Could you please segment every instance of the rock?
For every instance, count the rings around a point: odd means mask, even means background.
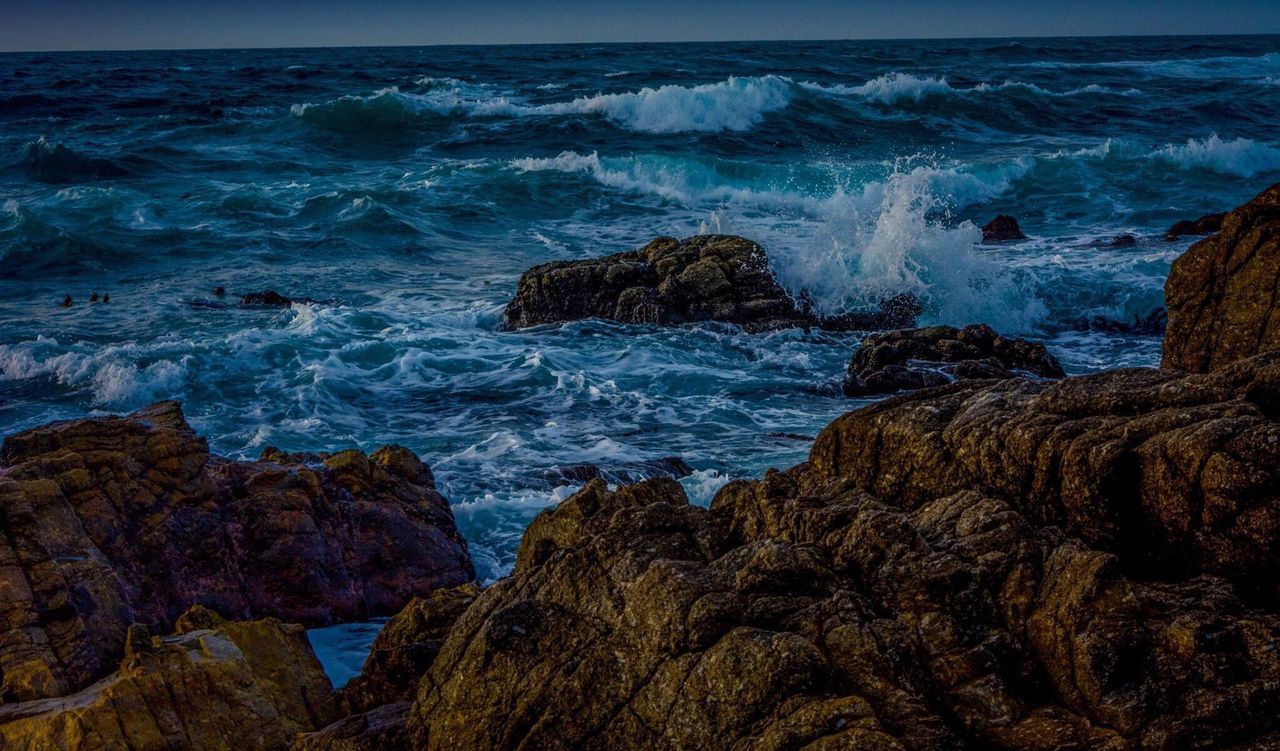
[[[222,297],[226,295],[225,287],[219,285],[214,288],[212,292],[213,296],[218,297]]]
[[[299,736],[290,747],[291,751],[390,751],[409,748],[405,729],[410,705],[408,700],[378,707],[368,711],[343,718],[318,731]]]
[[[1089,246],[1096,247],[1121,248],[1132,247],[1136,246],[1137,240],[1132,234],[1122,234],[1106,239],[1101,239],[1091,242]]]
[[[210,455],[206,442],[191,430],[176,403],[162,402],[128,416],[57,422],[7,437],[0,448],[0,704],[68,695],[108,673],[121,657],[130,624],[142,624],[155,633],[169,632],[183,611],[199,603],[234,619],[270,616],[313,626],[395,613],[413,597],[472,580],[474,572],[446,501],[436,490],[430,470],[406,449],[389,445],[369,455],[350,450],[329,455],[320,465],[233,461]]]
[[[939,497],[969,490],[1001,499],[1026,518],[1059,528],[1097,550],[1122,557],[1128,570],[1146,578],[1213,574],[1243,589],[1275,596],[1280,552],[1280,405],[1270,384],[1280,382],[1280,352],[1238,362],[1212,374],[1194,375],[1148,369],[1124,369],[1054,382],[1022,380],[961,383],[889,400],[838,418],[816,438],[806,471],[811,482],[846,481],[910,510]]]
[[[775,281],[763,248],[741,237],[702,234],[682,241],[667,237],[659,238],[639,250],[594,259],[550,262],[524,272],[504,315],[505,327],[513,330],[543,324],[597,318],[623,322],[669,325],[703,321],[718,321],[737,324],[752,332],[793,327],[822,327],[847,328],[859,323],[872,328],[877,321],[901,321],[907,309],[902,300],[886,301],[879,310],[826,320],[800,305]]]
[[[690,506],[679,484],[662,478],[610,492],[599,480],[536,519],[524,536],[513,575],[485,590],[453,626],[408,712],[405,748],[746,749],[823,748],[890,749],[1100,749],[1236,747],[1280,733],[1280,714],[1257,710],[1280,701],[1280,616],[1251,597],[1219,556],[1195,554],[1277,538],[1265,522],[1257,530],[1226,524],[1206,531],[1205,546],[1158,544],[1139,520],[1148,499],[1114,474],[1128,465],[1134,478],[1195,483],[1163,489],[1167,513],[1176,499],[1255,499],[1274,483],[1280,425],[1238,398],[1248,377],[1242,368],[1230,382],[1144,370],[1051,383],[1022,380],[965,383],[884,402],[834,422],[819,438],[809,462],[754,482],[736,481],[720,491],[709,510]],[[1160,472],[1158,456],[1192,455],[1208,441],[1253,459],[1253,469],[1229,475],[1223,454],[1201,475]],[[1127,462],[1112,445],[1132,435],[1156,442]],[[1208,412],[1198,402],[1235,414],[1219,430],[1194,422]],[[995,435],[1024,435],[1033,451],[1016,442],[997,443]],[[1117,493],[1108,499],[1089,494],[1089,481]],[[1253,381],[1280,362],[1254,362]],[[1092,533],[1106,525],[1125,530],[1122,538]],[[1273,571],[1256,571],[1254,582],[1275,582]],[[1143,431],[1152,420],[1168,431]]]
[[[1098,316],[1086,319],[1080,319],[1070,323],[1072,328],[1082,331],[1098,331],[1123,334],[1151,336],[1162,336],[1166,329],[1168,318],[1167,311],[1162,307],[1156,307],[1144,316],[1136,314],[1130,321],[1119,320]]]
[[[1174,262],[1164,290],[1169,317],[1161,367],[1203,373],[1255,354],[1280,349],[1280,183],[1223,217],[1220,233],[1196,243]]]
[[[982,243],[987,244],[995,244],[1004,242],[1024,240],[1028,238],[1023,234],[1017,221],[1014,217],[1006,215],[999,215],[981,227],[982,235]]]
[[[1000,336],[987,325],[970,325],[962,329],[946,326],[884,332],[866,337],[852,358],[842,389],[847,396],[861,396],[924,388],[961,380],[985,378],[1009,378],[1026,375],[1042,378],[1058,378],[1065,375],[1061,366],[1042,344]]]
[[[131,649],[115,672],[68,697],[0,704],[0,747],[10,751],[118,749],[127,748],[133,751],[251,749],[284,749],[297,733],[311,730],[332,720],[337,711],[332,689],[301,627],[269,619],[251,622],[223,623],[213,629],[199,629],[162,639],[149,637],[145,648]]]
[[[481,592],[473,583],[453,588],[438,590],[425,597],[416,597],[385,625],[374,640],[360,675],[350,681],[342,691],[343,703],[351,714],[360,713],[383,705],[407,701],[413,698],[419,680],[432,663],[450,627]]]
[[[655,459],[638,461],[603,467],[592,464],[577,465],[553,468],[544,472],[544,478],[554,485],[577,484],[585,483],[593,479],[602,479],[611,484],[631,484],[655,477],[667,477],[678,479],[691,475],[694,471],[679,455]]]
[[[1196,220],[1182,220],[1177,222],[1166,231],[1165,236],[1166,241],[1175,241],[1184,236],[1206,235],[1218,232],[1226,215],[1225,213],[1217,213],[1203,216]]]
[[[291,307],[294,301],[272,290],[267,290],[263,292],[253,292],[241,296],[240,304],[246,306]],[[215,290],[215,296],[221,296]]]

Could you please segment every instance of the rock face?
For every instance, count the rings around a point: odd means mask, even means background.
[[[1165,239],[1169,241],[1175,241],[1184,236],[1206,235],[1218,232],[1226,215],[1225,213],[1217,213],[1203,216],[1196,220],[1182,220],[1177,222],[1168,229],[1165,234]]]
[[[1161,366],[1202,373],[1257,353],[1280,349],[1280,183],[1223,217],[1219,234],[1196,243],[1174,262],[1164,290],[1169,318]]]
[[[1280,534],[1280,352],[1241,362],[1207,376],[1132,369],[1053,382],[1020,379],[958,383],[882,402],[842,417],[821,433],[806,464],[722,488],[709,510],[690,506],[676,482],[661,478],[610,492],[600,480],[536,519],[524,535],[513,576],[486,589],[457,621],[418,688],[400,743],[412,748],[987,749],[1262,748],[1280,732],[1280,618],[1276,609]]]
[[[981,227],[983,243],[991,244],[1028,239],[1021,230],[1017,221],[1014,217],[1006,215],[999,215]]]
[[[182,630],[174,637],[152,638],[141,625],[131,631],[129,645],[117,672],[68,697],[0,705],[0,747],[8,751],[43,751],[50,748],[77,751],[128,749],[139,751],[250,749],[285,749],[296,734],[327,723],[337,712],[330,685],[300,626],[283,624],[273,619],[228,624],[204,613],[198,617],[201,627]]]
[[[681,241],[668,237],[658,238],[641,249],[595,259],[553,262],[532,268],[520,278],[515,296],[506,309],[504,318],[507,329],[593,318],[624,322],[669,325],[711,320],[738,324],[751,331],[813,326],[846,330],[869,330],[912,325],[920,310],[916,300],[907,296],[884,301],[877,311],[822,319],[799,304],[775,281],[763,248],[744,238],[719,235],[700,235]]]
[[[474,572],[446,501],[435,489],[431,473],[410,451],[392,445],[367,456],[357,451],[338,452],[315,464],[232,461],[210,455],[206,443],[190,429],[176,403],[164,402],[128,416],[54,423],[8,437],[0,450],[0,704],[64,696],[108,673],[118,661],[131,623],[167,633],[180,613],[198,603],[237,619],[271,616],[309,625],[394,613],[414,596],[470,581]]]
[[[884,332],[867,337],[852,357],[842,389],[847,396],[861,396],[924,388],[962,380],[988,378],[1011,378],[1021,374],[1044,378],[1058,378],[1064,375],[1062,367],[1042,344],[1000,336],[987,325],[971,325],[960,329],[944,326]]]

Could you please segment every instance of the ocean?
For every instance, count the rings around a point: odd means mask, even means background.
[[[501,331],[501,314],[521,272],[534,264],[630,250],[661,234],[740,233],[764,245],[779,281],[829,313],[862,307],[890,293],[913,292],[925,303],[924,323],[989,323],[1002,332],[1044,341],[1072,373],[1158,363],[1159,333],[1119,325],[1159,308],[1169,263],[1193,241],[1161,236],[1172,222],[1234,207],[1280,177],[1280,36],[256,50],[0,55],[0,434],[56,419],[119,412],[174,397],[216,453],[253,458],[266,446],[310,451],[400,443],[424,456],[452,504],[482,580],[509,572],[521,532],[533,515],[575,490],[560,469],[590,463],[615,472],[658,457],[681,456],[695,471],[683,481],[693,501],[705,504],[725,481],[802,461],[817,430],[860,403],[841,396],[838,382],[860,335],[796,331],[754,334],[715,324],[664,329],[589,321],[514,332]],[[1017,216],[1030,241],[981,247],[976,226],[1001,213]],[[236,294],[267,289],[320,301],[282,309],[244,308],[228,302]]]

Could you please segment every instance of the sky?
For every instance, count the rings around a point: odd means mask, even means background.
[[[647,2],[596,0],[377,0],[347,1],[233,0],[217,4],[179,0],[0,0],[0,51],[476,44],[640,41],[697,41],[783,39],[858,39],[1102,35],[1280,33],[1280,0],[1011,0],[952,2],[933,0],[653,0]]]

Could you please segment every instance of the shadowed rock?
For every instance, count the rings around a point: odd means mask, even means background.
[[[987,325],[971,325],[960,329],[944,326],[884,332],[867,337],[853,355],[842,389],[847,396],[861,396],[917,389],[949,383],[957,380],[1005,378],[1027,375],[1043,378],[1057,378],[1065,375],[1061,366],[1042,344],[1000,336]]]
[[[1174,262],[1164,289],[1169,318],[1161,366],[1202,373],[1257,353],[1280,349],[1280,184],[1276,184],[1224,217],[1219,234],[1196,243]]]
[[[136,751],[251,749],[284,749],[296,734],[329,722],[337,713],[331,687],[301,627],[270,619],[251,622],[219,623],[207,629],[184,630],[167,638],[151,638],[140,625],[131,631],[130,647],[116,672],[71,696],[0,705],[0,747],[8,751],[43,751],[47,749],[129,749]]]
[[[313,625],[394,613],[414,596],[469,581],[474,573],[446,500],[436,491],[430,470],[406,449],[389,445],[369,455],[350,450],[329,455],[319,464],[238,462],[211,455],[205,441],[191,430],[176,403],[163,402],[128,416],[57,422],[7,437],[0,449],[0,703],[67,695],[102,676],[119,660],[130,624],[138,623],[162,634],[192,604],[206,605],[233,619],[267,616]]]
[[[1014,217],[1006,215],[999,215],[981,227],[982,235],[982,242],[988,244],[994,244],[1028,239],[1021,230],[1017,221]]]
[[[1181,220],[1177,222],[1168,229],[1164,236],[1167,241],[1174,241],[1186,236],[1206,235],[1219,232],[1226,213],[1216,213],[1203,216],[1196,220]]]
[[[826,327],[847,330],[912,325],[919,310],[896,298],[881,304],[877,310],[826,319],[811,312],[808,305],[798,305],[772,275],[765,252],[756,244],[739,236],[703,235],[680,241],[668,237],[658,238],[639,250],[594,259],[554,262],[531,268],[521,278],[503,317],[508,329],[593,318],[632,323],[671,325],[703,321],[718,321],[737,324],[752,332],[795,327]]]

